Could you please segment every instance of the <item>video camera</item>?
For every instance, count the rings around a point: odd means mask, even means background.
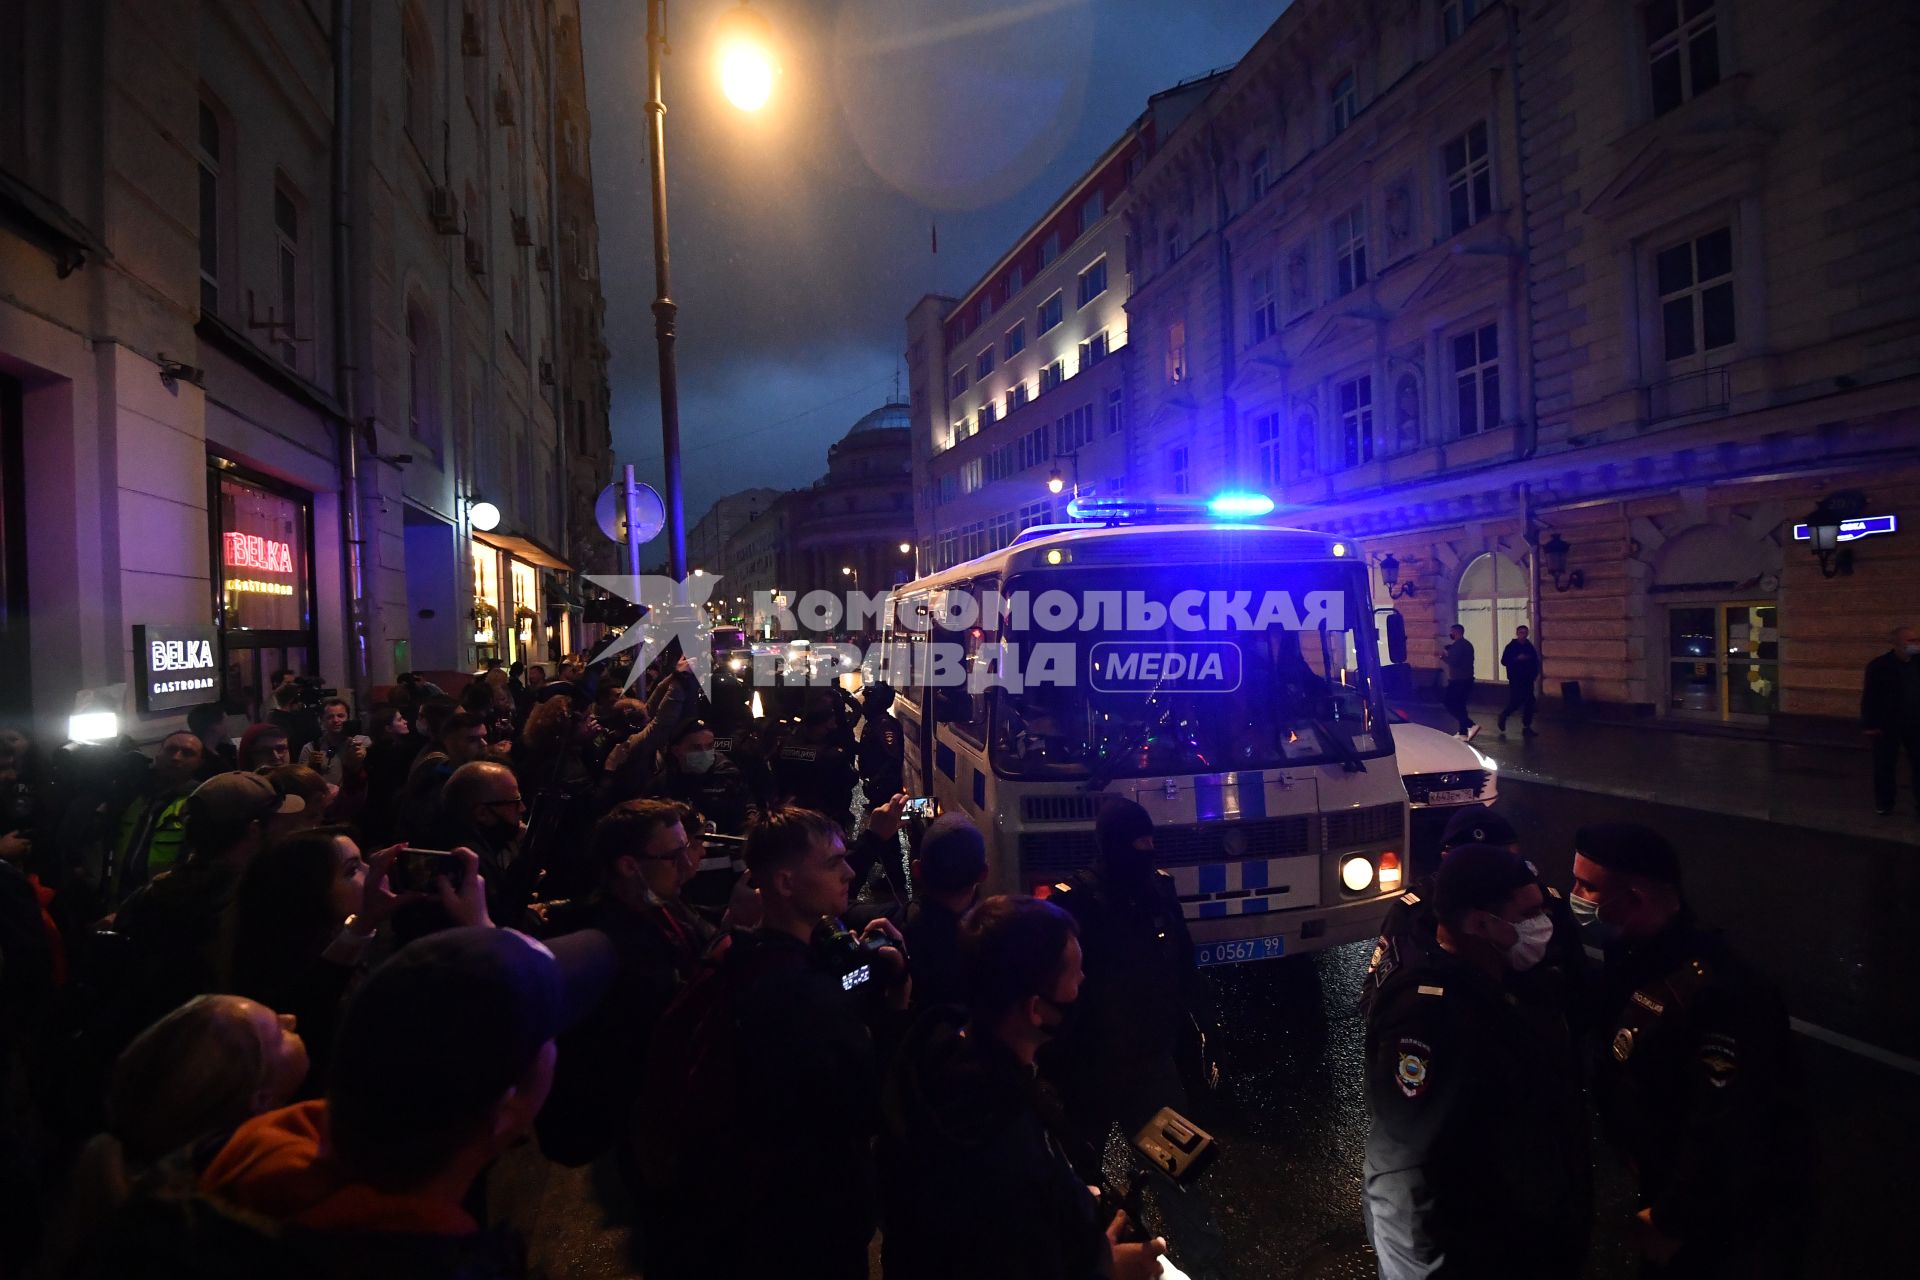
[[[301,709],[317,711],[324,701],[340,696],[338,688],[326,685],[322,677],[315,675],[293,676],[287,685],[296,691],[292,706]]]
[[[880,953],[886,950],[900,950],[898,944],[884,936],[864,938],[850,930],[838,919],[828,918],[822,920],[812,934],[812,948],[816,957],[832,972],[839,977],[843,990],[851,992],[864,989],[878,991],[886,986]]]

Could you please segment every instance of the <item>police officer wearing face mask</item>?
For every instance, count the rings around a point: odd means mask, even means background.
[[[1592,1218],[1585,1110],[1577,1058],[1562,1010],[1521,981],[1545,957],[1553,930],[1544,894],[1527,864],[1508,848],[1470,844],[1450,852],[1433,882],[1434,940],[1405,954],[1379,984],[1366,1032],[1366,1089],[1372,1118],[1364,1166],[1364,1212],[1384,1280],[1437,1276],[1554,1278],[1580,1276]]]
[[[1098,1159],[1115,1124],[1130,1138],[1163,1106],[1190,1114],[1190,1091],[1208,1088],[1217,1077],[1209,1056],[1206,1037],[1212,1030],[1211,1006],[1172,877],[1154,867],[1153,821],[1145,809],[1133,801],[1111,796],[1096,814],[1097,863],[1054,887],[1050,899],[1074,917],[1083,949],[1087,980],[1072,1021],[1051,1050],[1045,1064],[1059,1084],[1082,1147]],[[1170,1202],[1185,1218],[1170,1222],[1176,1260],[1190,1276],[1213,1274],[1224,1251],[1209,1208],[1196,1190]],[[1081,1170],[1089,1182],[1098,1181],[1098,1167]]]
[[[1629,823],[1585,827],[1576,834],[1573,905],[1591,942],[1604,946],[1606,958],[1593,1089],[1605,1133],[1632,1163],[1640,1182],[1640,1207],[1630,1226],[1651,1276],[1772,1278],[1801,1275],[1804,1269],[1812,1144],[1799,1070],[1784,1002],[1775,988],[1746,965],[1719,936],[1699,928],[1682,896],[1679,857],[1671,844],[1653,830]]]
[[[1554,926],[1544,958],[1521,980],[1538,988],[1537,994],[1561,1007],[1576,1034],[1583,1032],[1590,1021],[1590,963],[1567,895],[1541,881],[1536,867],[1523,857],[1523,863],[1542,887],[1547,916]],[[1360,996],[1363,1013],[1370,1009],[1384,980],[1408,958],[1432,948],[1438,924],[1434,901],[1435,873],[1421,878],[1389,906]],[[1520,855],[1520,836],[1505,818],[1485,806],[1469,805],[1453,815],[1442,834],[1440,855],[1443,862],[1453,850],[1471,845],[1493,845]]]

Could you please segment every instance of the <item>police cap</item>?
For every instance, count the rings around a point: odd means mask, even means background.
[[[1679,888],[1682,882],[1679,858],[1674,846],[1662,835],[1646,826],[1630,823],[1603,823],[1580,828],[1575,834],[1575,853],[1608,870],[1634,875]]]
[[[1511,850],[1497,846],[1469,844],[1452,851],[1442,864],[1434,882],[1435,909],[1443,922],[1454,925],[1470,911],[1501,912],[1517,890],[1536,882],[1525,862]]]
[[[1476,803],[1464,806],[1449,819],[1441,839],[1442,852],[1470,844],[1480,844],[1502,846],[1517,844],[1520,838],[1512,825],[1503,817],[1487,807]]]

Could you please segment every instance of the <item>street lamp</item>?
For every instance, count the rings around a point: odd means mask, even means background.
[[[902,541],[899,545],[898,549],[901,555],[911,554],[912,549],[911,543]]]
[[[859,590],[859,573],[857,569],[852,566],[842,566],[841,571],[842,575],[851,578],[854,590]]]
[[[670,577],[684,583],[687,567],[675,345],[677,306],[671,288],[666,188],[663,75],[662,63],[667,49],[665,14],[667,0],[647,0],[648,85],[647,101],[656,293],[652,304],[658,353],[666,516]],[[743,110],[758,110],[770,96],[775,69],[764,19],[746,8],[744,2],[722,22],[719,69],[724,94]]]
[[[1570,589],[1580,589],[1584,584],[1584,572],[1577,569],[1567,572],[1567,557],[1571,547],[1557,532],[1539,548],[1545,559],[1545,566],[1557,592],[1564,592]]]
[[[1416,584],[1410,581],[1403,586],[1399,585],[1400,561],[1390,553],[1386,553],[1378,562],[1382,583],[1386,588],[1390,599],[1396,600],[1410,598],[1416,594]]]
[[[468,505],[468,514],[471,527],[482,532],[488,532],[497,528],[501,520],[501,512],[495,504],[481,499],[471,499]]]
[[[1067,479],[1056,465],[1050,472],[1047,483],[1048,491],[1056,496],[1067,488]],[[1078,479],[1077,450],[1067,455],[1072,469],[1072,491],[1074,497],[1078,497]]]

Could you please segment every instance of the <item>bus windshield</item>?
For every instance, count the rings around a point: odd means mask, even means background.
[[[1010,581],[1006,595],[1064,591],[1086,603],[1098,593],[1144,602],[1146,621],[1165,619],[1155,630],[1139,629],[1140,618],[1094,613],[1095,630],[1044,631],[1036,620],[1016,632],[1017,615],[1004,622],[998,641],[1023,653],[1043,644],[1072,645],[1072,679],[992,691],[989,736],[994,767],[1006,777],[1083,780],[1339,763],[1352,770],[1392,751],[1367,632],[1371,611],[1358,565],[1312,563],[1181,568],[1173,584],[1160,572],[1112,568],[1034,571]],[[1183,626],[1175,624],[1174,607],[1184,599]],[[1277,612],[1259,612],[1263,600],[1280,602]]]

